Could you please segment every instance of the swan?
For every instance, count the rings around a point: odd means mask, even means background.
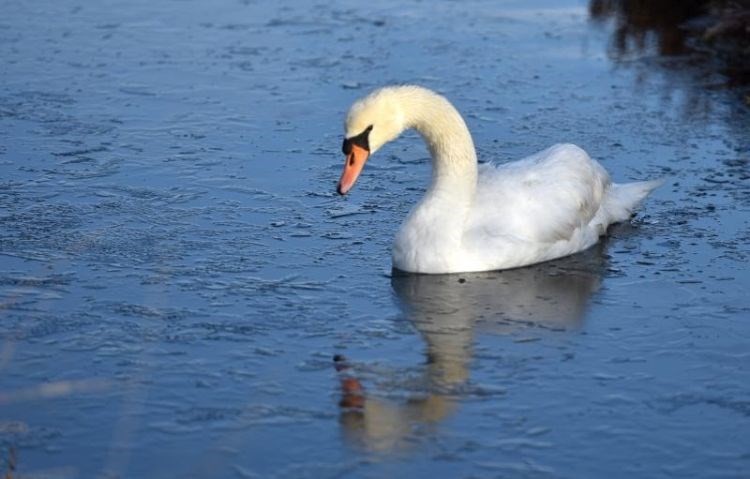
[[[558,144],[521,160],[499,165],[479,164],[471,135],[461,115],[446,98],[428,89],[412,85],[382,87],[351,105],[345,121],[345,136],[342,149],[346,159],[337,190],[342,196],[350,191],[370,156],[408,129],[416,129],[425,141],[432,158],[432,180],[424,196],[406,217],[396,235],[392,249],[392,267],[403,272],[437,274],[499,270],[531,265],[576,253],[594,245],[610,224],[627,220],[648,194],[662,182],[657,180],[620,184],[613,183],[605,169],[582,149],[572,144]]]

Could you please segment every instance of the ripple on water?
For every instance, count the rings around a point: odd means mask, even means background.
[[[122,10],[91,2],[74,9],[59,2],[8,2],[0,26],[0,56],[4,60],[0,93],[0,368],[3,379],[0,445],[18,447],[19,475],[43,475],[57,466],[78,476],[179,477],[187,476],[312,477],[384,476],[639,477],[662,473],[678,477],[738,476],[748,468],[747,293],[748,119],[730,89],[711,89],[680,71],[681,58],[609,61],[607,25],[589,25],[585,6],[575,2],[373,2],[353,8],[321,3],[236,1],[167,3],[135,0]],[[340,170],[341,120],[351,102],[379,84],[416,81],[445,93],[465,115],[482,161],[505,162],[561,141],[576,141],[602,162],[617,180],[668,177],[634,221],[611,230],[608,241],[573,260],[499,274],[398,278],[389,271],[392,233],[428,185],[430,162],[418,134],[409,134],[373,155],[350,197],[334,192]],[[342,350],[352,359],[347,371],[336,371],[329,356]],[[346,398],[347,379],[359,380],[364,396]]]

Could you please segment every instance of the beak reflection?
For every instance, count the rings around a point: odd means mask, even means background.
[[[363,387],[356,371],[357,367],[346,362],[346,368],[337,363],[341,384],[341,407],[340,422],[344,436],[366,449],[384,452],[396,452],[415,444],[415,435],[430,428],[420,427],[441,422],[451,415],[459,405],[461,392],[469,381],[475,334],[516,335],[541,328],[561,332],[576,330],[581,326],[591,297],[599,288],[601,275],[606,266],[602,245],[573,256],[531,267],[495,272],[437,275],[408,274],[394,271],[391,282],[398,306],[419,332],[425,343],[426,362],[416,377],[412,369],[408,371],[378,372],[386,377],[374,382],[388,385],[396,391],[368,391]],[[407,391],[407,399],[389,399],[388,396],[403,397],[403,391]],[[408,384],[398,385],[404,376],[408,377]]]

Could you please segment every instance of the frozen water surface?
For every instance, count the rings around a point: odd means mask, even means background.
[[[661,57],[648,49],[616,55],[613,21],[589,18],[587,3],[579,1],[432,2],[90,1],[3,2],[0,30],[0,432],[2,467],[20,477],[70,478],[109,477],[617,477],[746,477],[750,468],[750,272],[750,116],[740,93],[687,57]],[[632,224],[617,226],[602,245],[572,258],[517,271],[443,276],[399,276],[390,272],[390,241],[400,220],[424,190],[430,170],[426,150],[413,133],[374,156],[350,197],[333,194],[343,160],[340,154],[343,115],[352,101],[378,85],[412,81],[443,92],[464,112],[483,161],[508,161],[562,141],[580,144],[620,179],[667,178]],[[333,354],[345,357],[334,370]]]

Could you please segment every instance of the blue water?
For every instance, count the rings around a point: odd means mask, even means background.
[[[0,23],[0,412],[0,468],[21,477],[467,477],[745,477],[750,466],[750,272],[750,116],[738,93],[683,59],[660,57],[649,50],[623,59],[612,54],[612,25],[589,20],[586,1],[353,2],[185,1],[63,2],[3,2]],[[483,161],[514,160],[561,141],[579,143],[620,181],[662,177],[667,180],[630,224],[617,226],[602,244],[580,255],[545,265],[506,272],[440,276],[392,276],[389,245],[399,223],[427,186],[430,163],[425,148],[413,133],[377,152],[349,197],[336,196],[343,117],[351,102],[379,85],[414,82],[443,92],[464,113]],[[365,388],[351,407],[347,380]],[[348,370],[336,372],[333,354],[345,355]]]

